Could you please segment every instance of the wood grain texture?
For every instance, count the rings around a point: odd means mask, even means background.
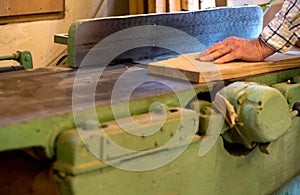
[[[165,0],[156,0],[156,13],[166,13],[167,11],[167,5]]]
[[[77,70],[70,69],[48,68],[37,69],[2,73],[0,77],[0,127],[32,120],[50,117],[72,113],[72,96],[75,78],[77,75]],[[164,96],[170,101],[170,94],[173,89],[180,91],[190,89],[191,85],[179,81],[162,78],[157,78],[152,75],[148,74],[148,70],[143,68],[128,68],[124,65],[115,65],[106,68],[98,82],[98,86],[95,92],[95,105],[98,107],[106,107],[111,105],[111,95],[117,80],[122,83],[129,82],[135,82],[139,79],[144,82],[145,78],[154,82],[148,82],[138,87],[131,95],[131,101],[136,101],[141,100],[145,101],[153,98],[157,101]],[[85,88],[89,87],[90,83],[90,77],[96,73],[96,67],[90,67],[82,71],[83,76],[80,80],[80,87]],[[139,77],[122,78],[118,77],[129,71],[134,71]],[[168,85],[161,84],[168,83]],[[85,98],[84,95],[80,97]],[[198,84],[193,86],[198,86]]]
[[[200,9],[200,5],[199,0],[181,0],[181,5],[183,10],[192,11],[198,10]]]
[[[172,12],[181,11],[181,0],[169,0],[169,11]]]
[[[296,55],[276,54],[262,62],[232,62],[219,65],[215,64],[212,62],[202,62],[195,60],[196,52],[191,54],[187,54],[181,55],[176,58],[172,58],[170,59],[149,64],[148,67],[150,73],[169,77],[174,78],[187,80],[198,83],[208,82],[216,80],[221,80],[232,79],[250,76],[282,70],[300,67],[300,52]]]
[[[166,13],[168,11],[167,8],[167,2],[164,0],[148,0],[148,13]]]
[[[129,0],[129,13],[132,14],[144,14],[145,12],[145,8],[144,1],[142,0]]]
[[[156,0],[148,0],[148,13],[156,13]]]
[[[24,1],[14,0],[1,0],[0,3],[0,17],[11,16],[23,15],[34,14],[49,13],[58,12],[62,12],[64,9],[64,1],[62,0],[53,0],[49,1],[39,0],[28,0]]]

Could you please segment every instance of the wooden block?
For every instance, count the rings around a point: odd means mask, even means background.
[[[230,6],[239,6],[247,4],[248,5],[261,5],[266,4],[270,2],[270,0],[238,0],[240,1],[234,0],[227,0],[227,5]],[[278,1],[281,2],[283,1]]]
[[[181,0],[182,9],[184,10],[191,11],[199,10],[200,8],[199,0]]]
[[[212,62],[201,62],[195,59],[197,53],[188,54],[180,55],[179,57],[166,60],[149,64],[148,67],[150,73],[179,79],[187,80],[198,83],[211,82],[209,81],[220,80],[233,79],[250,76],[282,70],[293,68],[300,68],[300,53],[296,56],[287,55],[283,54],[276,54],[270,58],[269,57],[269,61],[261,62],[233,62],[227,63],[220,65],[215,64]]]
[[[172,12],[181,11],[181,0],[171,0],[167,1],[169,2],[169,11]]]
[[[156,13],[156,0],[148,0],[148,13]]]
[[[148,13],[166,13],[167,11],[167,4],[166,0],[148,0]]]
[[[215,1],[209,0],[201,0],[201,6],[200,4],[201,9],[205,9],[212,8],[216,6]]]
[[[167,9],[166,8],[166,0],[156,0],[156,13],[166,13]]]
[[[129,0],[129,13],[132,14],[143,14],[145,13],[145,9],[144,2],[143,0]]]
[[[216,7],[220,7],[227,6],[227,0],[215,0],[215,3]]]
[[[23,15],[37,14],[48,13],[60,12],[64,10],[64,1],[62,0],[43,1],[39,0],[28,0],[24,1],[12,0],[1,0],[0,3],[0,17],[14,16]]]

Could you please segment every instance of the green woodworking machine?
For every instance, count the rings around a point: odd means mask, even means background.
[[[10,55],[0,56],[0,61],[9,60],[13,60],[19,63],[21,65],[19,66],[1,67],[0,70],[0,72],[17,71],[17,70],[32,69],[33,67],[33,62],[31,53],[28,51],[17,51],[17,52]]]
[[[231,35],[249,39],[259,36],[262,26],[262,10],[255,6],[238,7],[214,9],[192,12],[116,17],[75,21],[67,35],[55,35],[55,42],[68,45],[68,67],[45,68],[2,73],[0,77],[0,117],[0,150],[1,194],[138,194],[281,194],[293,189],[299,192],[300,154],[300,67],[247,77],[224,80],[220,78],[213,81],[202,83],[192,83],[186,80],[179,80],[150,74],[146,66],[150,62],[166,59],[185,53],[199,52]],[[282,187],[290,181],[295,182],[289,187]]]

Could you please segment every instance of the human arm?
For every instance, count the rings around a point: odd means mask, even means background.
[[[248,61],[261,61],[270,55],[276,52],[285,52],[291,48],[296,42],[300,37],[300,4],[300,0],[285,0],[282,9],[277,13],[275,18],[265,27],[258,38],[250,40],[240,39],[235,37],[231,37],[224,40],[212,46],[205,51],[199,54],[196,59],[203,61],[213,61],[216,63],[223,63],[237,59]]]
[[[261,61],[276,52],[268,46],[259,38],[248,40],[243,39],[235,37],[229,37],[223,41],[216,44],[212,46],[205,51],[199,54],[196,59],[203,61],[214,61],[214,63],[219,64],[225,63],[233,60],[238,59],[248,61]]]

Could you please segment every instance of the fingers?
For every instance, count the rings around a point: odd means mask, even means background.
[[[216,44],[207,49],[206,51],[199,54],[197,59],[201,61],[213,61],[217,64],[225,63],[233,60],[238,59],[246,61],[261,61],[275,52],[274,50],[269,47],[262,41],[259,38],[248,40],[235,37],[229,37],[223,41]]]
[[[235,52],[231,52],[215,60],[214,63],[218,64],[222,64],[228,62],[229,62],[236,59],[236,55]]]
[[[201,61],[210,62],[208,61],[213,61],[214,59],[209,55],[211,54],[206,51],[205,51],[201,53],[194,59]]]
[[[249,43],[243,39],[235,37],[230,37],[210,47],[205,51],[199,54],[196,58],[197,59],[201,61],[214,61],[214,62],[219,64],[231,61],[235,59],[243,59],[244,55],[248,52],[243,52],[245,51],[249,48],[248,44],[244,49],[240,49],[246,44],[244,43]]]
[[[231,52],[232,52],[232,50],[230,46],[225,45],[221,44],[216,44],[218,45],[215,45],[206,50],[206,51],[199,54],[196,59],[202,61],[214,61],[214,60],[219,58]]]
[[[196,58],[197,59],[199,59],[208,55],[209,55],[214,52],[224,47],[225,46],[221,43],[223,42],[218,42],[220,43],[217,43],[214,45],[210,47],[206,50],[205,51],[200,53]]]
[[[210,47],[206,50],[208,53],[212,53],[221,49],[229,45],[225,42],[227,41],[225,39],[224,41],[216,43],[216,44]]]

